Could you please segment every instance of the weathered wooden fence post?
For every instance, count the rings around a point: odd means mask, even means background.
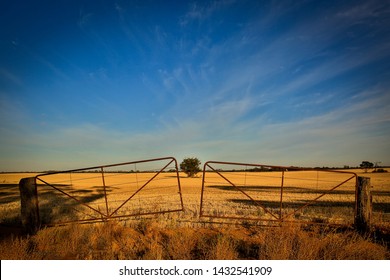
[[[358,177],[357,194],[357,200],[356,205],[357,209],[355,219],[355,226],[358,231],[364,233],[370,231],[372,212],[372,198],[370,190],[371,186],[370,182],[370,178],[366,177]]]
[[[40,227],[40,221],[38,203],[38,199],[37,188],[36,184],[35,177],[30,177],[28,178],[22,178],[19,183],[19,187],[21,200],[21,218],[22,224],[26,233],[31,234],[36,234]]]

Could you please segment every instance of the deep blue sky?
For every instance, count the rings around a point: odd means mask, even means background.
[[[142,1],[1,1],[0,10],[0,171],[66,169],[174,155],[179,161],[188,156],[198,156],[202,160],[220,160],[283,165],[312,166],[357,166],[364,160],[390,165],[390,7],[389,1]]]

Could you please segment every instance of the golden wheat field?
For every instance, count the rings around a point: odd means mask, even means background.
[[[0,246],[0,259],[243,259],[389,259],[388,241],[375,241],[352,232],[341,232],[331,229],[315,228],[307,232],[304,225],[296,222],[348,225],[353,224],[355,193],[355,174],[321,171],[253,172],[245,171],[229,172],[209,170],[194,177],[187,177],[184,173],[168,172],[151,171],[147,172],[102,172],[93,169],[93,172],[75,172],[43,175],[37,177],[39,208],[43,229],[35,236],[27,237],[12,235],[3,236]],[[36,176],[32,173],[0,174],[0,224],[4,227],[20,226],[20,200],[18,184],[21,178]],[[371,179],[373,202],[373,225],[389,230],[390,221],[390,173],[365,173],[360,170],[347,170]],[[103,221],[110,218],[111,223],[78,225],[72,221]],[[44,228],[46,225],[69,224],[65,226]],[[264,224],[278,227],[256,227]],[[282,219],[285,223],[279,224]]]
[[[282,220],[318,221],[349,224],[353,223],[355,196],[355,177],[353,173],[344,173],[321,171],[291,171],[283,172],[206,172],[203,179],[200,172],[197,177],[190,178],[181,172],[178,179],[175,172],[122,173],[78,172],[37,176],[39,206],[42,222],[46,224],[95,219],[145,215],[168,212],[180,219],[197,221],[201,210],[207,220],[232,218],[239,219],[274,221]],[[21,178],[35,176],[36,174],[26,173],[0,174],[0,211],[1,223],[7,223],[20,219],[20,204],[18,184]],[[372,187],[374,222],[387,224],[390,220],[390,173],[364,173],[360,170],[351,170],[359,176],[370,177]],[[202,199],[201,201],[202,181],[204,181]]]

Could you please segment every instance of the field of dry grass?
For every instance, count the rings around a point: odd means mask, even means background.
[[[264,259],[287,260],[344,260],[353,259],[384,260],[390,258],[389,251],[385,244],[378,242],[373,242],[370,238],[361,236],[353,231],[338,231],[334,229],[315,227],[309,229],[303,228],[299,225],[285,224],[281,227],[267,228],[220,227],[211,225],[203,227],[163,225],[158,221],[145,219],[141,219],[128,225],[112,222],[102,224],[84,225],[76,224],[49,228],[39,231],[37,235],[29,237],[14,237],[10,239],[4,239],[0,241],[0,259],[60,259],[83,260],[93,259],[104,260],[126,259],[153,260],[163,259],[172,260],[180,259],[191,260],[198,259],[207,260]]]
[[[389,259],[389,251],[386,244],[379,239],[373,242],[372,236],[363,238],[352,231],[338,231],[323,227],[296,225],[286,223],[280,227],[263,228],[257,227],[255,222],[240,221],[237,225],[218,224],[209,222],[226,221],[226,217],[277,219],[281,217],[287,221],[319,221],[327,223],[350,224],[353,218],[354,183],[349,181],[322,197],[318,197],[347,179],[349,175],[333,173],[305,171],[292,172],[222,172],[223,177],[214,172],[206,172],[202,207],[203,215],[214,217],[199,218],[202,177],[189,178],[180,173],[181,197],[175,172],[163,172],[148,182],[157,173],[127,173],[109,172],[102,178],[100,172],[51,175],[40,177],[38,189],[40,213],[43,222],[48,224],[84,219],[134,215],[131,219],[123,220],[118,219],[106,224],[80,225],[70,225],[63,227],[46,228],[33,237],[3,236],[0,246],[0,259],[235,259]],[[36,176],[30,173],[16,174],[0,174],[0,225],[7,228],[20,226],[20,202],[18,184],[21,178]],[[350,170],[357,172],[358,176],[370,177],[373,196],[374,224],[388,230],[390,219],[390,173],[364,173],[360,170]],[[157,215],[137,216],[153,212],[182,210],[181,198],[185,210]],[[280,188],[283,176],[282,208]],[[64,191],[78,200],[66,196],[58,190]],[[80,205],[79,201],[89,206]]]

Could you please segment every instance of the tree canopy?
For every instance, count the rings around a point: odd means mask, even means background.
[[[201,163],[199,159],[195,157],[186,157],[188,158],[184,158],[180,165],[180,169],[190,177],[194,177],[201,169],[200,170],[200,165]]]
[[[367,161],[362,161],[362,163],[360,165],[361,168],[365,170],[365,172],[369,171],[367,170],[373,168],[374,166],[375,165],[371,162]]]

